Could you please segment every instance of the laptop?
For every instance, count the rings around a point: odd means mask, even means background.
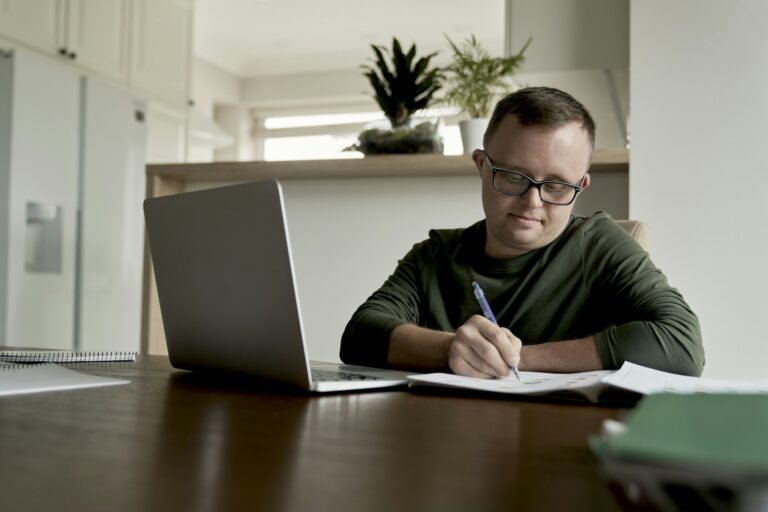
[[[310,363],[307,356],[305,331],[303,327],[281,185],[274,180],[242,184],[148,199],[143,203],[149,243],[170,361],[174,367],[194,371],[222,371],[239,373],[281,383],[311,392],[334,392],[407,385],[405,372],[331,363]]]

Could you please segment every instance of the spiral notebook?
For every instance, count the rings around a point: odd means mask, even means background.
[[[0,351],[0,362],[23,363],[67,363],[90,362],[133,362],[136,358],[136,352],[88,352],[66,351],[17,351]]]
[[[0,362],[0,396],[34,393],[49,391],[78,389],[83,388],[128,384],[128,380],[119,379],[90,375],[79,372],[54,364],[46,363],[42,364],[26,365]]]

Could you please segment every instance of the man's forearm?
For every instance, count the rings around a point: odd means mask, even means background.
[[[530,371],[564,373],[598,370],[603,369],[597,350],[594,336],[586,338],[566,341],[552,342],[534,345],[522,346],[519,370]]]
[[[404,324],[395,328],[391,333],[388,354],[388,363],[390,367],[409,370],[429,372],[439,371],[441,372],[450,371],[448,364],[448,355],[451,342],[454,337],[454,333],[430,330],[411,324]],[[529,371],[570,373],[603,369],[597,351],[594,336],[581,339],[522,346],[519,370]]]
[[[394,329],[391,334],[388,355],[388,364],[392,368],[428,372],[443,372],[450,371],[448,367],[448,351],[454,335],[449,332],[436,331],[417,326],[413,324],[402,324]]]

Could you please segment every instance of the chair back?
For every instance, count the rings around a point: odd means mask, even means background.
[[[633,239],[635,239],[644,250],[648,252],[650,251],[650,234],[648,225],[641,221],[633,220],[616,220],[617,223],[631,235]]]

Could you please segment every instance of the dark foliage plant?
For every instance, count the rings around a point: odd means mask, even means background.
[[[435,52],[419,58],[415,57],[417,51],[415,43],[405,52],[397,38],[393,38],[391,51],[382,45],[370,45],[376,56],[373,65],[364,65],[365,75],[373,88],[375,100],[391,124],[393,129],[407,125],[413,113],[426,108],[433,103],[433,97],[441,87],[443,77],[439,68],[435,67],[430,68],[430,61],[439,52]]]

